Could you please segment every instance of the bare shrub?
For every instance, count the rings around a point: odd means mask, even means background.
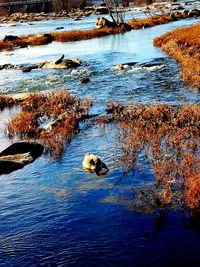
[[[169,206],[176,203],[195,211],[200,211],[200,196],[199,191],[200,175],[200,161],[199,157],[200,147],[200,105],[185,105],[181,107],[175,107],[163,104],[146,106],[142,104],[141,106],[131,105],[124,106],[120,103],[115,105],[111,100],[108,105],[107,111],[110,115],[105,119],[101,120],[100,123],[114,121],[119,123],[119,139],[123,155],[120,159],[121,165],[128,170],[136,168],[138,155],[140,154],[151,163],[154,173],[155,179],[154,188],[151,199],[155,202],[155,197],[157,205],[152,205],[152,207],[162,207]]]

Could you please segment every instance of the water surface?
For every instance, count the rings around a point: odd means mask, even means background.
[[[144,169],[136,168],[135,172],[126,173],[118,166],[117,159],[121,153],[117,138],[117,133],[115,127],[111,125],[104,127],[95,125],[92,121],[81,125],[81,132],[74,137],[71,143],[67,144],[62,157],[58,160],[53,160],[44,155],[31,164],[18,171],[0,177],[0,266],[7,266],[162,266],[199,266],[200,262],[199,249],[200,245],[199,226],[193,224],[180,212],[167,212],[164,219],[160,220],[157,213],[149,214],[134,213],[131,207],[133,197],[132,188],[143,186],[152,186],[154,181],[152,166],[147,161]],[[103,114],[109,99],[124,102],[139,103],[143,102],[149,104],[153,102],[180,105],[186,103],[200,103],[200,94],[189,86],[185,86],[180,79],[180,71],[176,62],[168,57],[160,49],[153,46],[153,38],[170,30],[197,22],[199,20],[184,20],[143,30],[134,31],[121,35],[70,43],[53,43],[47,46],[35,47],[0,53],[0,64],[10,63],[15,64],[35,63],[46,60],[57,59],[63,54],[70,58],[80,58],[84,64],[74,71],[70,70],[34,70],[29,73],[23,73],[19,71],[0,71],[0,93],[13,94],[17,92],[31,92],[63,88],[68,89],[75,95],[79,97],[91,97],[94,103],[90,113]],[[106,163],[110,170],[107,176],[101,177],[85,172],[82,167],[83,154],[91,152],[100,156]],[[111,68],[117,64],[132,62],[142,63],[160,59],[162,67],[154,70],[148,69],[134,68],[119,72]],[[4,125],[10,111],[5,111],[0,117],[1,135],[1,150],[9,144],[3,137]],[[88,75],[92,81],[87,84],[81,84],[79,79]],[[40,22],[38,26],[38,33],[46,22]],[[52,26],[56,27],[58,21],[52,21]],[[139,163],[143,164],[142,159],[138,159]]]

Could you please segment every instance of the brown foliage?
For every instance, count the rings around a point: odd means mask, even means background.
[[[146,18],[140,19],[134,19],[128,22],[129,26],[130,24],[133,29],[139,29],[151,27],[157,25],[165,24],[170,22],[173,21],[182,19],[186,18],[186,16],[184,12],[176,12],[179,13],[175,16],[174,16],[171,14],[164,14],[160,15],[150,16]]]
[[[7,107],[9,108],[13,107],[16,103],[16,102],[12,97],[8,97],[1,95],[0,96],[0,110],[2,110]]]
[[[48,34],[32,35],[22,36],[18,39],[13,41],[9,41],[9,42],[1,40],[0,43],[0,50],[8,50],[27,45],[32,45],[30,46],[39,45],[44,45],[49,43],[53,41],[66,42],[83,40],[101,37],[113,34],[117,34],[124,33],[125,29],[122,27],[117,27],[113,28],[94,29],[88,30],[75,30],[64,32],[56,32]]]
[[[50,153],[55,156],[60,156],[65,142],[70,141],[72,137],[78,126],[78,122],[87,115],[88,110],[91,105],[91,100],[81,100],[74,97],[66,90],[60,90],[47,93],[43,93],[31,94],[27,99],[23,100],[18,103],[21,107],[21,112],[12,117],[8,125],[8,134],[10,138],[16,137],[23,138],[32,138],[40,140],[45,146]],[[48,127],[41,126],[46,123]]]
[[[130,105],[124,106],[120,103],[116,105],[110,101],[107,111],[110,114],[106,121],[115,121],[119,122],[119,139],[122,146],[123,156],[121,160],[122,165],[128,169],[135,169],[137,162],[137,156],[140,152],[152,165],[155,177],[156,199],[156,203],[162,206],[170,205],[176,200],[177,203],[181,203],[192,210],[200,211],[200,161],[199,157],[200,147],[200,105],[187,105],[180,107],[174,107],[167,105],[152,105],[148,106],[142,105],[138,106],[134,105]]]
[[[76,30],[65,32],[57,32],[52,34],[53,37],[55,41],[65,42],[70,41],[77,41],[82,40],[89,39],[106,36],[106,35],[117,34],[123,33],[124,31],[125,30],[120,27],[110,28],[105,27],[105,28],[96,29],[88,30]]]
[[[160,47],[173,58],[179,62],[181,67],[182,77],[185,83],[191,83],[195,87],[200,88],[200,63],[199,65],[200,59],[200,23],[192,26],[178,29],[174,30],[163,35],[159,37],[155,38],[154,43],[155,46]]]

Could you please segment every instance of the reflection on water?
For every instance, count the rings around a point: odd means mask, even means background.
[[[166,213],[163,221],[157,214],[142,215],[134,213],[131,207],[133,196],[132,188],[153,184],[153,173],[149,163],[145,164],[145,168],[137,168],[134,173],[126,173],[116,164],[121,152],[116,140],[115,128],[109,125],[104,128],[89,122],[81,126],[81,132],[65,147],[63,158],[50,162],[43,156],[21,170],[0,177],[0,266],[141,266],[199,266],[200,262],[199,250],[200,244],[200,239],[195,227],[191,226],[185,217],[179,212]],[[153,38],[169,30],[182,25],[191,24],[195,20],[187,20],[138,31],[134,31],[122,35],[71,43],[53,43],[47,46],[37,47],[1,53],[0,58],[1,64],[8,63],[17,64],[34,63],[50,59],[57,59],[60,55],[65,54],[66,58],[79,58],[88,64],[76,70],[85,75],[90,77],[91,82],[87,84],[80,84],[79,77],[69,70],[56,71],[52,70],[34,70],[29,73],[23,73],[19,71],[0,71],[0,91],[6,93],[14,93],[24,91],[36,91],[60,88],[68,88],[76,95],[82,97],[92,97],[94,101],[91,113],[99,114],[103,113],[109,99],[117,101],[140,103],[162,102],[172,104],[199,103],[199,93],[181,82],[179,69],[176,63],[152,45]],[[82,168],[82,162],[84,154],[89,152],[98,155],[106,164],[110,170],[106,177],[98,177],[94,174],[88,174]],[[138,69],[121,73],[111,70],[114,65],[130,62],[144,63],[162,56],[165,67],[151,71],[147,69]],[[8,117],[7,113],[3,113],[0,122],[2,132],[4,119]],[[2,149],[7,144],[3,137],[0,140]],[[56,28],[56,20],[51,26]],[[139,165],[143,163],[139,157]]]

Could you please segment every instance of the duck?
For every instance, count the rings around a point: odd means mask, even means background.
[[[82,163],[84,169],[90,172],[94,172],[98,175],[106,174],[109,170],[106,165],[107,164],[103,163],[99,157],[90,153],[86,153],[88,154],[85,154],[84,159]]]

